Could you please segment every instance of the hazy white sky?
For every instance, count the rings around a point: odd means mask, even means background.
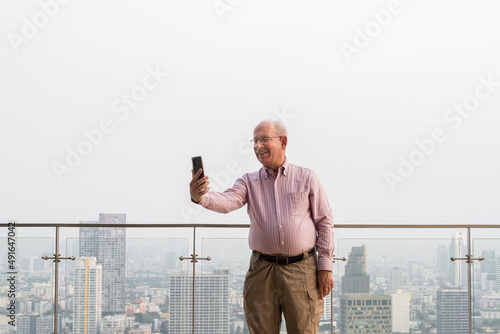
[[[478,2],[420,0],[335,2],[218,0],[214,1],[89,1],[23,0],[0,3],[0,108],[1,164],[0,221],[74,222],[97,219],[99,212],[125,212],[129,223],[190,223],[215,222],[248,223],[245,207],[226,216],[201,210],[189,202],[190,157],[201,154],[215,189],[223,190],[245,172],[260,168],[249,143],[255,125],[264,118],[279,117],[289,128],[288,160],[316,170],[326,188],[337,223],[500,223],[500,156],[500,52],[498,12],[500,5],[496,0]]]

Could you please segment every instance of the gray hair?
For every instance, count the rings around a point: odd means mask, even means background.
[[[281,136],[287,136],[287,130],[285,125],[280,121],[276,119],[268,119],[263,122],[268,122],[273,125],[277,133],[276,134],[276,135]]]

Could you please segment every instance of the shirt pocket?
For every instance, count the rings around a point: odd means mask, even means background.
[[[303,215],[309,206],[309,203],[308,192],[292,192],[287,194],[287,199],[288,199],[287,203],[288,209],[289,214],[293,216],[298,216]]]

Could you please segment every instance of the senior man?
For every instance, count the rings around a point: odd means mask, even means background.
[[[287,145],[287,130],[281,122],[274,120],[261,121],[255,128],[252,141],[256,157],[263,166],[257,171],[244,174],[232,187],[223,192],[209,192],[208,175],[198,180],[201,170],[195,175],[190,183],[190,190],[192,201],[201,205],[207,209],[222,213],[227,213],[246,205],[250,220],[249,243],[252,253],[243,291],[245,315],[250,334],[278,334],[280,330],[282,312],[285,318],[288,333],[297,334],[317,333],[323,309],[322,299],[329,294],[334,285],[331,271],[334,246],[333,237],[333,217],[325,191],[315,172],[309,169],[292,164],[287,160],[285,153]]]

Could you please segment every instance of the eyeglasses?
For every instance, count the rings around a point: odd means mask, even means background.
[[[263,137],[259,139],[253,139],[249,141],[254,145],[257,145],[259,141],[264,144],[264,143],[268,143],[272,138],[282,138],[282,136],[278,136],[274,137]]]

